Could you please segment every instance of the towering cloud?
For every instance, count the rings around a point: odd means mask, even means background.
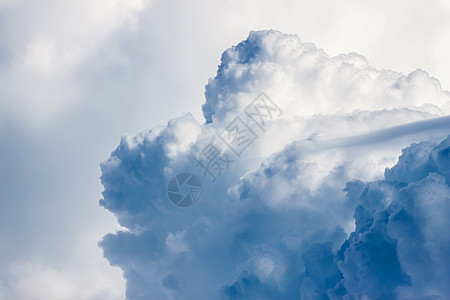
[[[444,284],[449,278],[449,263],[444,254],[449,247],[448,238],[437,229],[448,227],[449,207],[449,139],[437,145],[450,131],[450,94],[440,88],[439,81],[418,70],[408,75],[371,68],[364,57],[354,53],[332,57],[310,43],[302,43],[298,37],[274,31],[251,32],[247,40],[225,51],[216,76],[206,86],[206,102],[203,107],[206,123],[200,124],[188,114],[172,120],[164,127],[159,127],[132,137],[124,137],[109,159],[102,163],[102,182],[105,188],[100,204],[113,213],[127,230],[106,235],[100,244],[109,263],[122,267],[127,281],[127,297],[131,299],[328,299],[341,299],[435,297],[447,298],[450,294]],[[191,173],[200,179],[203,189],[200,201],[192,207],[179,208],[167,198],[167,184],[173,176],[183,172]],[[231,128],[245,128],[247,144],[238,149],[227,144]],[[218,150],[226,167],[222,170],[204,168],[204,161],[198,159],[204,154],[208,160],[213,150]],[[419,139],[428,141],[406,148],[394,167],[399,150]]]

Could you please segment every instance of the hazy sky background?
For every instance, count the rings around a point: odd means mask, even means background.
[[[114,1],[102,0],[80,1],[28,1],[0,0],[0,299],[54,299],[123,299],[124,285],[120,270],[109,266],[96,244],[106,232],[113,232],[118,226],[113,216],[97,205],[102,192],[99,163],[107,158],[124,133],[135,133],[152,127],[188,111],[202,122],[201,105],[204,101],[204,88],[209,78],[215,75],[222,51],[246,38],[250,30],[273,29],[298,35],[303,41],[310,41],[331,55],[354,52],[364,55],[373,66],[408,73],[419,67],[440,80],[444,89],[450,89],[450,4],[446,1],[232,1]]]

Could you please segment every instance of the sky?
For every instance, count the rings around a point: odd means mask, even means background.
[[[338,295],[342,285],[349,295],[372,295],[382,276],[370,270],[372,286],[359,284],[352,268],[367,270],[368,263],[352,247],[367,235],[378,234],[388,252],[397,237],[395,261],[399,267],[392,282],[398,297],[449,295],[438,279],[445,280],[449,275],[443,269],[433,285],[415,277],[417,268],[407,251],[410,236],[398,238],[403,228],[400,220],[366,228],[357,222],[375,213],[395,215],[407,210],[423,235],[445,225],[445,220],[437,218],[435,223],[425,223],[408,202],[419,194],[418,189],[435,191],[436,206],[444,206],[448,188],[448,173],[437,165],[447,163],[436,149],[445,148],[448,132],[450,75],[449,4],[444,1],[342,1],[334,4],[327,1],[129,1],[0,1],[0,299],[126,299],[140,299],[146,296],[194,299],[212,276],[211,285],[203,291],[227,299],[264,293],[269,296],[298,295],[301,299]],[[214,185],[205,185],[199,204],[185,210],[188,226],[177,221],[181,213],[152,213],[136,214],[116,205],[129,198],[147,203],[149,190],[164,198],[166,182],[154,182],[142,189],[127,181],[127,163],[144,153],[150,165],[142,164],[144,177],[168,179],[179,171],[199,172],[186,157],[227,125],[262,90],[284,110],[281,118],[247,150],[235,168]],[[419,167],[423,172],[412,179],[402,178],[402,149],[416,153],[420,147],[408,145],[424,141],[422,153],[407,163],[421,165],[420,158],[431,157],[439,163]],[[217,234],[223,234],[223,242],[231,249],[215,277],[209,274],[207,249],[218,249]],[[319,253],[337,260],[326,273],[339,285],[328,288],[315,273],[314,257]],[[429,249],[430,245],[449,245],[443,236],[433,235],[420,250],[443,264],[445,258]],[[398,194],[391,202],[378,204],[359,192],[364,189]],[[145,250],[155,238],[168,252],[158,264]],[[267,217],[267,231],[283,219],[281,229],[271,232],[272,242],[262,241],[258,219]],[[307,271],[287,268],[286,263],[297,250]],[[126,197],[106,196],[106,190],[123,187]],[[163,227],[155,237],[149,229],[159,220]],[[205,230],[203,244],[195,239],[197,228]],[[350,249],[344,259],[337,257],[342,244]],[[198,286],[188,284],[188,276],[199,276]],[[126,168],[114,166],[114,157],[120,157]],[[336,203],[326,202],[324,195],[335,195]],[[280,31],[255,34],[249,32],[269,29]],[[205,200],[223,192],[216,202]],[[178,263],[180,275],[169,271]],[[160,138],[164,149],[152,146]],[[262,206],[257,204],[262,195],[267,195]],[[266,174],[273,172],[272,180],[265,182]],[[245,40],[240,48],[227,50]],[[224,224],[207,223],[215,218]],[[283,243],[276,239],[287,232]],[[233,216],[225,219],[221,209]],[[164,159],[154,165],[159,153]],[[120,250],[123,241],[131,247]],[[303,279],[291,284],[291,277]],[[195,254],[205,255],[202,263]],[[300,214],[307,222],[296,221]],[[353,213],[359,200],[361,209]],[[254,240],[245,236],[253,231]]]

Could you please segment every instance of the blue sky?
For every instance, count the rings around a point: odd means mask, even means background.
[[[404,199],[416,199],[432,215],[432,207],[420,201],[418,189],[436,191],[434,206],[448,206],[448,175],[443,168],[424,166],[412,182],[403,178],[398,170],[384,173],[385,168],[403,169],[404,161],[395,166],[402,150],[415,142],[426,141],[418,158],[431,157],[444,166],[449,163],[433,154],[448,134],[449,97],[445,89],[450,90],[448,33],[450,8],[445,1],[378,1],[346,1],[332,5],[326,1],[247,1],[174,2],[152,1],[26,1],[0,0],[0,140],[0,299],[124,299],[126,287],[121,268],[109,266],[109,261],[122,267],[128,280],[128,297],[135,300],[151,294],[172,299],[196,299],[195,291],[235,298],[263,293],[274,298],[292,293],[307,300],[312,295],[332,295],[314,274],[313,253],[321,253],[333,261],[327,274],[337,282],[354,272],[346,267],[352,259],[362,271],[366,265],[355,250],[344,259],[338,259],[338,250],[348,238],[349,244],[358,242],[351,232],[378,232],[393,248],[391,239],[398,239],[395,258],[400,267],[395,293],[401,297],[449,295],[439,280],[448,279],[448,273],[439,273],[434,285],[417,277],[417,268],[402,249],[414,241],[397,238],[402,229],[400,221],[364,228],[355,227],[354,210],[358,203],[372,214],[372,203],[360,195],[360,189],[384,190],[383,181],[398,181],[388,188],[401,196],[377,208],[378,213],[398,214],[403,205],[425,235],[446,224],[424,222]],[[99,205],[103,190],[110,187],[98,166],[121,143],[115,154],[132,159],[144,152],[148,165],[133,165],[149,178],[162,180],[141,188],[122,182],[131,168],[118,169],[106,164],[101,168],[119,181],[111,185],[124,190],[125,198],[134,204],[147,201],[149,189],[160,198],[164,197],[166,181],[180,170],[196,171],[188,158],[238,114],[263,89],[285,112],[244,154],[232,170],[215,185],[204,184],[204,195],[198,204],[183,211],[149,212],[144,209],[137,214],[111,209],[115,216]],[[225,259],[211,277],[212,258],[203,262],[196,256],[220,245],[225,245],[232,263]],[[445,237],[433,235],[420,250],[447,267],[449,262],[428,245],[447,246]],[[369,285],[357,285],[350,280],[341,283],[349,294],[373,296]],[[272,29],[300,37],[275,34],[250,36],[248,43],[235,50],[224,51],[248,38],[251,30]],[[168,261],[154,264],[151,254],[153,233]],[[203,126],[202,103],[215,113],[213,125]],[[270,233],[274,240],[270,243],[258,236],[260,230],[274,228],[278,224],[284,225]],[[153,132],[163,149],[153,147],[152,133],[144,145],[148,130],[158,125],[163,126]],[[197,244],[195,228],[210,228],[211,232],[203,235],[204,244]],[[126,250],[113,245],[128,237],[135,239]],[[204,279],[194,285],[185,280],[192,275]],[[104,235],[125,229],[122,233],[106,236],[101,248],[97,247]],[[304,267],[287,268],[290,258]],[[225,75],[215,77],[221,60]],[[354,193],[342,192],[346,185],[354,188]],[[307,70],[329,75],[313,77]],[[327,202],[325,195],[334,195],[335,202]],[[300,61],[297,51],[310,55]],[[179,264],[178,274],[171,270],[172,264]],[[169,162],[158,160],[158,150]],[[155,222],[160,230],[148,231]],[[410,165],[419,164],[411,154]],[[222,211],[229,212],[232,217],[224,218]],[[395,83],[396,91],[385,91]],[[259,227],[260,217],[268,223]],[[255,239],[246,238],[245,234],[255,234]],[[299,215],[309,222],[297,221]],[[396,127],[410,122],[409,127]],[[409,287],[401,284],[409,280]],[[247,290],[243,282],[250,282]]]

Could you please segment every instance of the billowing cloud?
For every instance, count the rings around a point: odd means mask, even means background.
[[[449,227],[450,195],[448,165],[450,146],[450,136],[439,145],[426,143],[414,144],[404,150],[397,164],[392,169],[387,169],[385,179],[363,185],[359,182],[350,182],[346,188],[353,191],[350,196],[358,205],[355,210],[355,230],[344,244],[338,255],[340,259],[337,264],[344,277],[331,293],[338,300],[343,294],[347,297],[377,299],[447,299],[450,295],[450,291],[447,284],[450,277],[450,261],[447,254],[450,249],[450,238],[443,228]]]
[[[216,77],[210,80],[206,88],[206,102],[203,107],[204,115],[207,121],[219,120],[230,111],[232,115],[245,104],[245,95],[264,90],[270,95],[276,96],[281,106],[287,108],[288,116],[309,116],[319,114],[327,114],[351,113],[357,110],[389,110],[407,108],[426,113],[441,114],[449,112],[449,93],[441,89],[439,81],[428,76],[426,72],[417,70],[406,76],[400,73],[386,70],[377,70],[371,67],[365,58],[355,53],[330,57],[321,49],[310,43],[303,43],[296,35],[282,35],[271,30],[261,32],[251,32],[248,39],[224,52]],[[402,121],[393,119],[391,124]]]
[[[125,272],[128,299],[281,299],[307,299],[393,297],[404,299],[419,292],[424,297],[449,295],[442,283],[448,278],[441,250],[448,246],[445,236],[432,233],[433,229],[444,226],[448,215],[448,140],[437,146],[431,143],[442,140],[449,132],[450,93],[441,89],[439,82],[419,69],[406,76],[392,71],[374,69],[358,54],[330,56],[310,43],[302,43],[298,37],[274,31],[251,32],[246,40],[224,52],[217,74],[206,86],[206,102],[203,107],[206,123],[200,124],[189,114],[171,120],[167,125],[130,137],[123,137],[119,146],[102,165],[102,182],[105,188],[100,205],[113,212],[126,231],[106,235],[100,244],[107,259]],[[203,188],[201,200],[191,208],[179,208],[167,199],[166,187],[170,179],[181,172],[190,172],[201,180]],[[227,148],[223,129],[238,125],[245,129],[251,142],[246,149]],[[204,168],[198,157],[214,149],[225,155],[227,166],[221,171]],[[421,263],[440,268],[428,284],[417,271]],[[267,93],[259,98],[264,114],[249,113],[249,106],[262,89]],[[415,262],[410,243],[416,243],[426,258]],[[407,148],[395,166],[400,149],[419,139],[427,142]],[[411,229],[407,222],[414,222],[421,235],[403,232]],[[425,220],[436,214],[436,220]]]

